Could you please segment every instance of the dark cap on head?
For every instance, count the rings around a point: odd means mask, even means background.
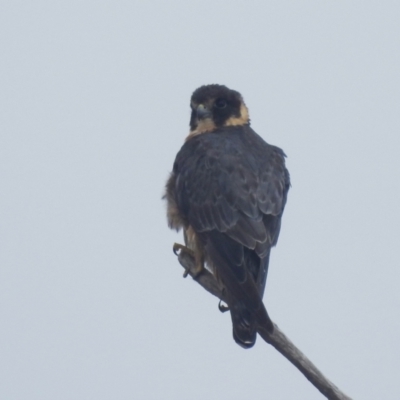
[[[249,123],[248,111],[246,106],[240,93],[223,85],[212,84],[202,86],[194,91],[191,98],[191,103],[192,113],[190,123],[191,131],[195,134],[203,133],[209,131],[225,126],[241,125]]]

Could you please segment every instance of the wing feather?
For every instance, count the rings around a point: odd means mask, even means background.
[[[287,192],[289,187],[289,176],[285,167],[284,154],[279,148],[266,144],[250,127],[234,129],[200,135],[186,142],[177,157],[176,165],[177,183],[178,203],[188,217],[189,223],[199,232],[208,232],[214,229],[225,233],[246,247],[257,251],[261,255],[265,255],[267,244],[274,245],[279,234],[280,220],[286,201]]]
[[[226,288],[233,323],[235,340],[246,348],[254,344],[256,323],[260,323],[272,330],[273,326],[262,302],[268,269],[270,250],[277,242],[284,208],[290,183],[289,174],[285,167],[283,150],[268,144],[248,126],[226,128],[196,136],[187,141],[178,154],[174,165],[175,187],[175,199],[178,207],[188,224],[192,226],[203,242],[207,260],[214,269]]]

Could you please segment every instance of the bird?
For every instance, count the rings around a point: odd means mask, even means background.
[[[285,164],[285,153],[278,147],[269,144],[250,127],[249,111],[240,93],[223,85],[212,84],[201,86],[192,93],[190,104],[191,112],[189,133],[176,156],[171,173],[166,184],[164,197],[166,201],[168,227],[177,231],[183,230],[185,245],[174,244],[174,251],[186,251],[195,259],[194,275],[200,274],[206,269],[211,272],[223,288],[228,310],[231,314],[233,337],[236,343],[247,350],[255,344],[258,330],[263,329],[272,335],[274,326],[262,301],[265,289],[271,248],[276,245],[280,231],[282,218],[290,185],[290,176]]]

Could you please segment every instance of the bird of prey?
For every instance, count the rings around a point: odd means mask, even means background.
[[[289,174],[285,166],[285,153],[279,148],[268,144],[251,128],[248,110],[240,93],[220,84],[204,85],[195,90],[191,98],[190,132],[176,157],[171,175],[166,184],[167,216],[169,228],[178,230],[183,228],[185,245],[175,245],[175,250],[187,251],[195,258],[196,274],[201,274],[204,267],[211,271],[224,289],[232,320],[234,340],[244,348],[251,348],[256,341],[257,329],[261,327],[272,334],[273,324],[262,301],[266,282],[271,247],[277,243],[290,182]]]

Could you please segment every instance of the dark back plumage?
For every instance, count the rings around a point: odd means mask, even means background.
[[[272,332],[273,326],[262,302],[268,268],[270,249],[276,244],[279,234],[282,216],[290,184],[288,172],[285,167],[283,150],[268,144],[247,125],[223,127],[192,137],[183,146],[177,155],[174,166],[175,188],[176,203],[187,225],[191,226],[202,242],[206,261],[215,274],[225,286],[232,317],[234,338],[242,347],[251,347],[255,342],[257,326],[264,325]],[[192,99],[203,101],[206,96],[218,96],[220,87],[212,86],[194,93]]]

